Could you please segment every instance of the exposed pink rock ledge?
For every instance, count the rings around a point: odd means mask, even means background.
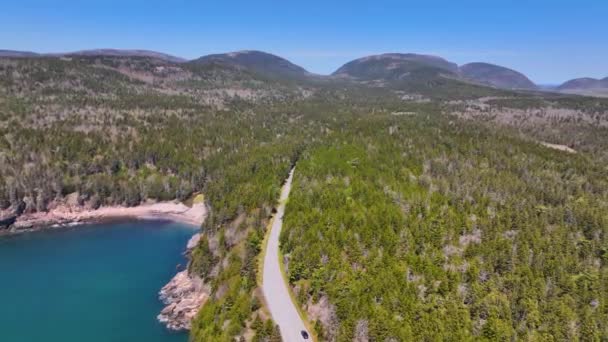
[[[169,329],[176,330],[189,330],[191,327],[191,322],[208,298],[210,291],[209,286],[203,283],[202,279],[188,274],[187,269],[178,273],[168,284],[163,287],[159,293],[160,298],[166,305],[165,307],[157,317],[160,322],[165,324]]]
[[[193,319],[209,297],[211,292],[208,284],[205,284],[201,278],[189,273],[187,269],[176,274],[167,285],[162,288],[159,293],[160,298],[166,306],[157,317],[158,320],[172,330],[189,330]],[[197,233],[188,241],[186,253],[190,253],[191,249],[195,247],[199,243],[201,233]]]
[[[206,215],[207,211],[204,203],[194,204],[191,208],[179,202],[158,202],[160,203],[144,204],[133,207],[125,207],[115,206],[101,207],[95,210],[86,208],[81,206],[72,206],[64,204],[58,205],[47,212],[41,212],[29,214],[25,214],[18,217],[14,225],[15,231],[24,231],[48,227],[54,227],[99,221],[107,219],[133,218],[140,219],[166,219],[198,226],[202,224]]]

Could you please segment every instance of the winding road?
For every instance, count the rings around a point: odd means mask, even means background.
[[[301,331],[306,330],[305,324],[299,314],[297,309],[290,296],[288,285],[284,279],[280,266],[279,253],[279,237],[281,232],[286,202],[290,192],[293,177],[295,169],[295,166],[290,172],[288,177],[282,189],[276,215],[273,221],[267,244],[264,260],[263,277],[263,283],[262,287],[266,301],[274,322],[279,326],[282,337],[284,342],[313,341],[311,336],[307,341],[301,336]]]

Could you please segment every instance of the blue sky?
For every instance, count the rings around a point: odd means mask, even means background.
[[[485,61],[507,66],[523,72],[537,83],[558,83],[571,78],[586,76],[608,77],[608,1],[487,0],[361,1],[263,1],[167,1],[149,1],[0,0],[0,49],[27,50],[41,52],[57,52],[96,48],[140,48],[160,51],[188,58],[194,58],[205,54],[246,49],[257,49],[281,55],[313,72],[330,73],[347,61],[366,55],[387,52],[412,52],[436,54],[458,63]]]

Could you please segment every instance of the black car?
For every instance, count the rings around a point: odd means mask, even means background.
[[[301,333],[302,337],[306,340],[309,339],[309,334],[304,330],[302,330]]]

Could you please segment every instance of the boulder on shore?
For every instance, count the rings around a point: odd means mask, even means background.
[[[0,229],[7,229],[12,225],[14,224],[17,218],[17,215],[12,215],[2,218],[0,218]]]

